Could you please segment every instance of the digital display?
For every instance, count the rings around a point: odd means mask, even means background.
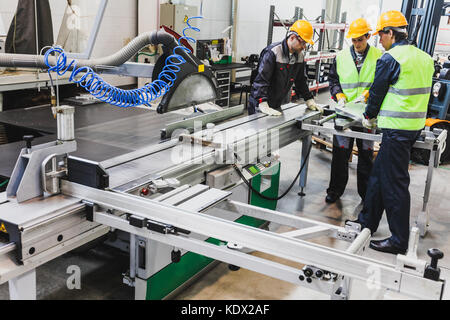
[[[253,175],[255,175],[259,173],[259,169],[257,167],[253,166],[248,169]]]

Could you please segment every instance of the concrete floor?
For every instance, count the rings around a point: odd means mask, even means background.
[[[38,299],[134,299],[133,289],[122,283],[122,275],[128,268],[128,257],[113,249],[100,245],[93,248],[88,248],[67,254],[38,268],[37,277]],[[181,300],[198,300],[202,299],[223,300],[279,300],[330,299],[325,295],[243,269],[233,272],[228,269],[228,265],[220,262],[216,267],[174,298]],[[337,203],[328,206],[324,200],[329,181],[331,153],[323,150],[312,149],[306,197],[300,198],[297,194],[300,188],[296,187],[277,205],[279,211],[336,225],[342,225],[345,220],[355,218],[360,209],[360,201],[356,188],[356,158],[350,163],[349,182],[345,193]],[[431,217],[429,234],[419,242],[419,258],[429,260],[426,253],[427,249],[436,247],[444,251],[444,259],[439,263],[445,274],[450,268],[450,189],[448,181],[450,180],[450,164],[434,170],[429,209]],[[280,150],[282,166],[280,193],[289,186],[298,169],[301,144],[297,142]],[[420,165],[412,164],[410,169],[411,181],[410,191],[412,196],[411,215],[411,226],[421,208],[427,168]],[[66,284],[68,276],[67,268],[72,265],[79,265],[82,271],[82,290],[68,290]],[[385,262],[395,264],[394,255],[380,253],[369,249],[365,255]],[[390,235],[385,216],[373,239],[382,239]],[[378,293],[359,292],[356,286],[352,299],[364,299],[379,298]],[[328,246],[342,248],[342,242],[325,239],[317,239],[318,243]],[[3,284],[0,288],[0,299],[9,299],[8,284]],[[279,232],[287,231],[286,227],[271,225],[269,229]],[[300,268],[298,264],[277,259],[275,260]],[[328,99],[326,94],[322,94],[318,100],[324,103]],[[274,259],[265,254],[253,253],[257,256]]]

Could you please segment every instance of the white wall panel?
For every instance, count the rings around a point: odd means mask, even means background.
[[[308,20],[312,20],[321,15],[322,5],[322,1],[292,0],[239,0],[238,17],[237,62],[242,57],[254,53],[259,54],[263,48],[267,45],[270,6],[274,4],[276,14],[282,19],[289,19],[293,17],[295,12],[295,7],[303,8],[303,14]],[[273,33],[273,42],[281,41],[287,32],[281,27],[276,27]]]
[[[137,0],[109,0],[93,51],[92,57],[100,57],[114,53],[124,46],[128,41],[137,35]],[[95,20],[98,5],[101,0],[83,0],[78,3],[82,14],[82,25],[87,25],[85,29],[90,30]],[[49,0],[51,6],[54,37],[56,41],[66,7],[67,2],[62,0]],[[14,16],[18,0],[1,0],[0,12],[6,28],[7,30]],[[105,79],[115,85],[121,85],[130,84],[135,82],[134,78],[109,76],[105,76]],[[154,17],[148,17],[151,19],[155,19],[156,13]]]
[[[373,30],[375,30],[377,22],[380,12],[385,12],[391,10],[401,10],[402,0],[385,0],[381,1],[377,0],[343,0],[342,5],[341,12],[347,12],[347,21],[350,23],[356,19],[361,17],[367,19],[371,26]],[[345,39],[345,46],[350,46],[352,42],[348,39]],[[371,45],[374,45],[377,38],[374,37],[370,42]],[[377,47],[383,49],[381,45],[377,42]]]

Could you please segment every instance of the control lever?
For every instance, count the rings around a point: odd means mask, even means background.
[[[431,258],[431,264],[428,265],[425,270],[424,277],[425,278],[436,281],[439,281],[440,275],[440,268],[438,268],[438,260],[442,259],[444,255],[443,252],[438,249],[429,249],[427,253]]]

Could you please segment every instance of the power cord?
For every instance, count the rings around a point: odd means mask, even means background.
[[[240,169],[238,168],[236,164],[233,164],[233,167],[236,171],[240,177],[248,187],[249,189],[260,197],[266,200],[273,201],[278,201],[284,198],[292,189],[303,171],[305,167],[308,162],[312,148],[312,143],[310,146],[304,162],[299,171],[296,177],[288,189],[280,196],[276,198],[272,198],[264,195],[258,191],[253,188],[250,183],[244,176]],[[236,159],[238,159],[238,158],[237,154],[234,154]]]
[[[5,181],[0,184],[0,188],[3,187],[8,184],[9,180],[7,180]]]

